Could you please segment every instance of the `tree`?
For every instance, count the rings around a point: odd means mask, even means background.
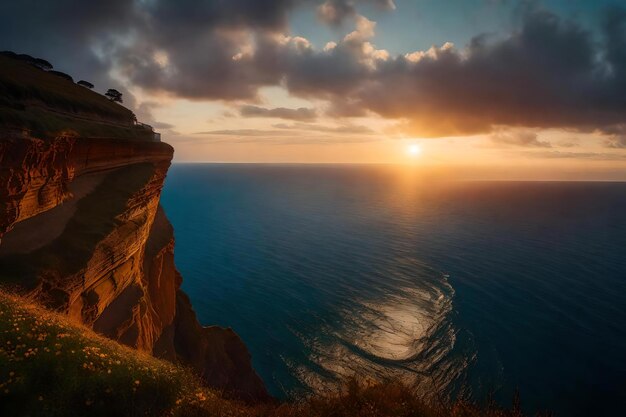
[[[122,93],[121,93],[115,89],[108,89],[104,96],[108,97],[111,101],[122,103],[123,102],[122,97]]]
[[[30,64],[35,65],[35,63],[36,59],[33,57],[27,54],[17,54],[15,57],[15,58]]]
[[[59,77],[63,78],[73,83],[74,82],[72,77],[69,75],[59,71],[51,70],[47,72],[49,73]]]
[[[95,88],[93,84],[89,82],[84,80],[81,80],[77,82],[78,85],[91,89]]]
[[[53,69],[53,65],[48,61],[40,58],[35,58],[34,63],[35,66],[43,70],[48,71],[52,70]]]
[[[27,54],[18,54],[12,51],[0,51],[0,55],[1,55],[17,59],[30,64],[42,70],[49,71],[53,69],[53,65],[48,61],[44,59],[38,58],[33,57]]]

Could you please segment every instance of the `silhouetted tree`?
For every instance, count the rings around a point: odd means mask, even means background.
[[[49,72],[49,73],[65,79],[73,83],[74,82],[72,77],[69,75],[65,73],[58,71],[52,70],[47,72]]]
[[[27,54],[17,54],[15,57],[15,58],[30,64],[35,65],[35,63],[36,59],[33,57]]]
[[[93,84],[89,82],[84,80],[81,80],[77,82],[78,85],[91,89],[95,88]]]
[[[53,69],[53,65],[48,61],[40,58],[35,58],[34,63],[34,65],[43,70],[48,71],[52,70]]]
[[[44,59],[38,58],[33,57],[27,54],[18,54],[12,51],[0,51],[0,55],[9,57],[25,62],[45,71],[49,71],[53,69],[53,65],[48,61]]]
[[[123,102],[122,97],[122,93],[121,93],[115,89],[108,89],[104,96],[108,97],[111,101],[122,103]]]

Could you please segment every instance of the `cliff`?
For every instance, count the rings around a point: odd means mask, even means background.
[[[188,298],[180,288],[182,279],[175,266],[173,230],[159,204],[160,194],[174,150],[166,143],[83,138],[72,135],[62,135],[44,139],[6,133],[0,140],[0,282],[53,310],[66,314],[71,320],[87,325],[99,333],[124,344],[165,359],[193,367],[209,386],[225,390],[244,399],[255,400],[268,398],[262,382],[252,368],[249,354],[244,344],[232,330],[215,327],[203,328],[197,320]]]

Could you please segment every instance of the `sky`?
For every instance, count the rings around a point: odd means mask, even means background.
[[[59,0],[0,1],[0,48],[48,59],[57,69],[94,83],[98,92],[114,87],[124,93],[124,104],[163,134],[162,138],[176,148],[176,162],[381,163],[399,163],[451,173],[465,178],[626,180],[626,3],[618,1],[549,0],[537,1],[491,0],[122,0],[93,1]]]

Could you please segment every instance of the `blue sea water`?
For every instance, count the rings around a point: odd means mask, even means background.
[[[561,416],[623,415],[626,396],[626,183],[522,182],[446,182],[425,178],[405,168],[377,166],[173,164],[161,200],[175,229],[177,265],[184,277],[183,287],[190,296],[201,323],[233,327],[252,352],[253,364],[273,394],[279,397],[332,389],[346,377],[356,376],[368,379],[400,378],[428,395],[468,396],[481,401],[491,396],[503,404],[510,404],[517,390],[527,410],[549,409]]]

